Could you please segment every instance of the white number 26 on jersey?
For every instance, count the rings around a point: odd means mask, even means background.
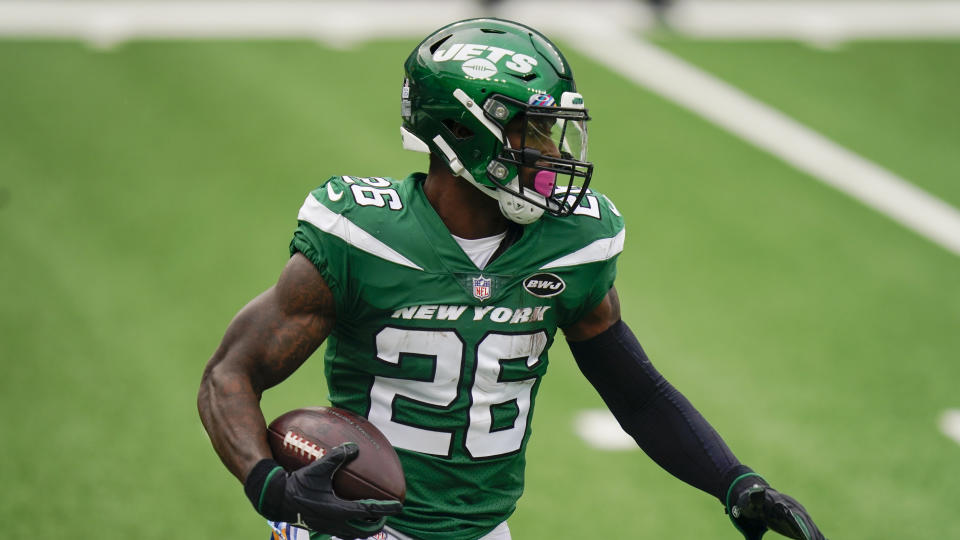
[[[398,366],[402,353],[434,358],[433,380],[411,380],[377,376],[371,390],[371,406],[368,417],[388,438],[394,446],[432,455],[450,456],[453,436],[449,431],[431,430],[426,427],[400,423],[393,420],[393,402],[399,397],[438,407],[448,407],[456,401],[462,376],[465,349],[463,340],[455,330],[433,330],[386,327],[377,334],[376,343],[379,359]],[[488,334],[477,344],[477,356],[465,437],[465,448],[472,458],[486,458],[513,453],[520,449],[526,433],[532,390],[538,376],[532,371],[530,378],[506,381],[501,378],[503,360],[524,359],[528,369],[540,363],[540,356],[547,343],[546,332],[540,331],[526,334]],[[492,407],[513,401],[518,412],[512,427],[494,430]]]

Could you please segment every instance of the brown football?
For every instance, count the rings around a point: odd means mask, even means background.
[[[290,411],[276,418],[268,427],[268,440],[275,460],[288,471],[293,471],[322,457],[332,448],[346,442],[355,442],[360,449],[356,459],[348,463],[334,474],[333,489],[337,495],[347,500],[372,499],[404,501],[406,486],[402,467],[396,452],[383,434],[365,418],[343,409],[328,407],[309,407]]]

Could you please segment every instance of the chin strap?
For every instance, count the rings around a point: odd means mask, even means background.
[[[498,189],[497,191],[500,209],[504,216],[516,223],[523,225],[529,224],[538,220],[544,214],[544,209],[506,191]],[[519,180],[516,176],[507,186],[514,190],[519,190]],[[536,194],[530,195],[542,198],[542,195]]]
[[[452,173],[464,179],[477,188],[483,193],[497,200],[502,214],[511,221],[523,225],[533,223],[541,217],[545,210],[520,198],[504,190],[488,187],[477,182],[467,169],[463,165],[458,156],[442,136],[437,135],[432,140],[445,156]],[[507,186],[519,192],[519,180],[516,176]],[[543,197],[537,193],[530,196]]]

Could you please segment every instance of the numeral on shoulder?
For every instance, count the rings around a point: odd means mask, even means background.
[[[399,210],[404,207],[396,190],[392,188],[392,184],[389,180],[379,177],[358,177],[342,176],[343,181],[350,185],[351,192],[357,204],[363,206],[387,207],[393,210]]]

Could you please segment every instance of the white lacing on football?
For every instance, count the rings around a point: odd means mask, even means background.
[[[292,431],[288,431],[285,436],[283,443],[284,447],[292,450],[299,455],[308,456],[314,461],[322,458],[325,454],[325,450],[310,441],[305,439]]]

